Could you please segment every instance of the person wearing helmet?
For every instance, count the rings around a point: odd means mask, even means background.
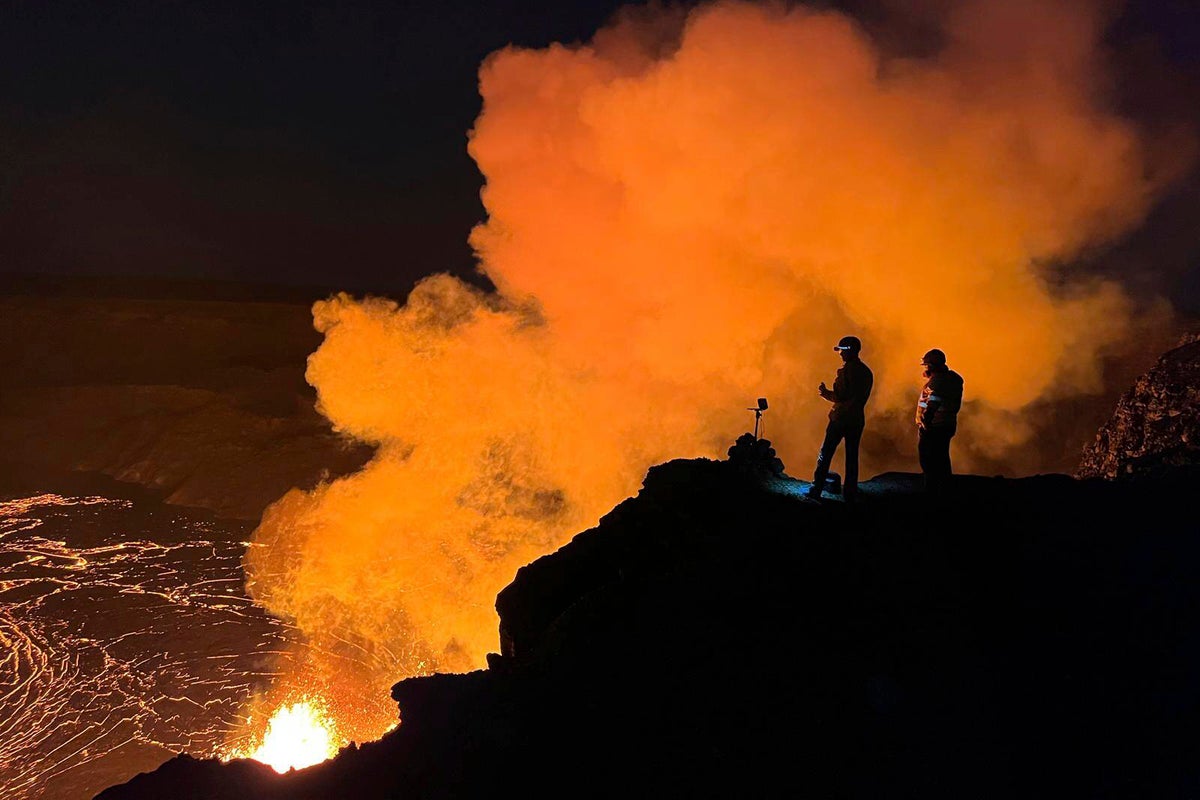
[[[945,354],[940,349],[931,349],[922,357],[923,375],[927,380],[921,391],[916,408],[916,422],[918,430],[918,454],[927,492],[944,492],[952,473],[950,443],[957,429],[957,415],[961,407],[964,383],[962,377],[948,368]]]
[[[818,388],[820,396],[833,404],[830,412],[824,440],[817,459],[812,485],[807,493],[810,498],[819,499],[830,469],[832,459],[840,443],[845,439],[845,472],[842,497],[848,502],[857,501],[858,456],[860,443],[865,424],[865,407],[873,387],[873,372],[860,360],[861,341],[855,336],[844,336],[834,348],[840,355],[844,363],[837,373],[832,390],[823,381]]]

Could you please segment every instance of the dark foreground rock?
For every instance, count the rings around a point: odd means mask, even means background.
[[[1156,364],[1121,397],[1112,418],[1100,429],[1094,442],[1085,449],[1078,471],[1079,477],[1117,479],[1151,477],[1185,468],[1200,478],[1200,333],[1186,336],[1178,346],[1162,355]]]
[[[726,462],[674,461],[651,470],[641,491],[563,548],[522,569],[500,596],[501,650],[483,671],[403,681],[393,691],[404,722],[381,741],[347,749],[334,761],[283,778],[256,768],[179,759],[100,795],[103,800],[154,798],[681,797],[1009,798],[1190,797],[1200,795],[1200,540],[1190,479],[1115,483],[1046,476],[1016,480],[959,477],[952,498],[933,506],[917,491],[917,477],[889,473],[865,484],[860,507],[805,502],[799,481],[756,478]]]

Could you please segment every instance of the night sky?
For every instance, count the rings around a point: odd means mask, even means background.
[[[477,198],[482,179],[466,152],[466,134],[479,110],[476,73],[484,55],[509,43],[530,46],[585,40],[622,4],[614,0],[461,2],[48,2],[43,0],[0,5],[0,272],[42,275],[129,275],[401,291],[423,274],[445,270],[468,276],[474,263],[465,237],[484,212]],[[1150,126],[1195,125],[1200,99],[1200,11],[1193,0],[1131,3],[1109,31],[1117,77],[1112,100]],[[1121,274],[1133,287],[1166,294],[1187,314],[1200,316],[1200,183],[1194,174],[1165,199],[1142,230],[1116,249],[1094,256],[1093,270]],[[918,52],[933,45],[916,16],[896,11],[901,4],[854,1],[846,6],[891,50]]]

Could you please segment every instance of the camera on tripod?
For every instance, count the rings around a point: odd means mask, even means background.
[[[747,410],[755,411],[755,418],[754,437],[756,441],[759,438],[760,428],[760,422],[764,411],[768,409],[768,403],[766,397],[760,397],[757,401],[757,407],[748,407]]]

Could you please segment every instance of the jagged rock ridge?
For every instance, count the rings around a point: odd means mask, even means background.
[[[1200,476],[1200,332],[1186,336],[1175,348],[1169,351],[1120,398],[1112,418],[1100,429],[1094,442],[1085,449],[1078,471],[1080,477],[1109,479],[1151,477],[1182,468],[1194,470]]]

